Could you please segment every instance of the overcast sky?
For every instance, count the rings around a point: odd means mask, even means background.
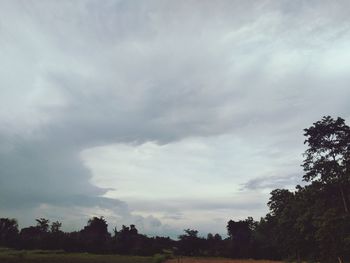
[[[111,227],[134,223],[141,233],[177,236],[186,228],[194,228],[204,235],[208,232],[225,233],[226,221],[252,216],[257,220],[268,211],[266,204],[271,190],[277,188],[293,188],[302,178],[303,130],[325,115],[340,116],[350,122],[350,5],[350,1],[289,1],[233,1],[60,1],[0,0],[0,217],[17,217],[21,226],[33,225],[35,218],[42,217],[63,221],[64,230],[79,230],[91,216],[105,216]]]

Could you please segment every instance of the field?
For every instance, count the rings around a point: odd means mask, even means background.
[[[0,262],[3,263],[159,263],[156,257],[125,256],[119,255],[98,255],[86,253],[66,253],[62,251],[48,251],[40,250],[20,251],[0,248]],[[279,263],[275,261],[255,260],[236,260],[216,258],[193,258],[186,257],[182,258],[167,260],[166,263]]]
[[[236,260],[232,259],[216,258],[182,258],[180,259],[172,259],[167,261],[166,263],[282,263],[277,261],[261,260]]]
[[[28,251],[19,251],[4,249],[0,249],[0,262],[3,263],[153,263],[153,257],[126,256],[118,255],[99,255],[84,253],[65,253],[61,251],[44,251],[40,250]]]

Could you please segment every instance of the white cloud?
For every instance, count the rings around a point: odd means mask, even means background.
[[[291,186],[278,177],[275,181],[273,175],[285,176],[290,170],[299,173],[300,155],[301,147],[290,148],[290,152],[284,153],[279,149],[264,142],[251,142],[247,140],[243,140],[231,135],[210,137],[193,137],[166,144],[157,144],[153,142],[147,142],[143,144],[117,144],[102,146],[85,150],[81,154],[81,158],[92,173],[91,183],[101,188],[111,189],[103,195],[109,198],[119,198],[128,203],[131,210],[140,215],[156,215],[164,222],[179,225],[184,229],[189,224],[200,221],[205,225],[210,225],[214,216],[227,219],[231,217],[240,218],[251,215],[258,217],[266,212],[267,193],[276,187]],[[224,224],[216,231],[224,231]],[[215,231],[215,229],[200,229],[204,231]],[[268,182],[259,184],[265,177]],[[246,189],[242,188],[249,182]],[[293,183],[300,181],[294,179]]]

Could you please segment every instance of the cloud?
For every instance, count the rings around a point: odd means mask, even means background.
[[[255,190],[260,189],[269,189],[271,190],[279,188],[295,188],[296,184],[301,184],[301,178],[300,174],[289,174],[291,175],[270,176],[263,176],[252,179],[248,181],[243,185],[243,189]]]

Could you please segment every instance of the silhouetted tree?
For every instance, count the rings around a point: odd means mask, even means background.
[[[56,222],[52,222],[50,229],[51,233],[56,233],[61,232],[62,223],[58,222],[60,221],[54,221]]]
[[[204,245],[204,239],[198,237],[198,230],[187,229],[183,231],[186,233],[184,234],[179,236],[178,246],[180,254],[189,256],[200,255]]]
[[[64,245],[65,240],[65,236],[64,232],[61,231],[62,223],[58,221],[56,221],[51,223],[50,229],[47,240],[48,246],[51,249],[61,249]]]
[[[137,240],[138,236],[138,232],[135,226],[136,225],[130,225],[130,227],[128,227],[124,225],[122,225],[122,229],[118,232],[114,233],[116,234],[116,244],[115,248],[117,252],[123,254],[127,254],[131,252],[133,247]]]
[[[50,222],[49,220],[44,218],[39,218],[41,219],[36,219],[37,223],[37,226],[36,226],[41,233],[47,233],[49,230],[49,222]]]
[[[305,158],[303,166],[306,173],[303,177],[305,181],[317,181],[327,185],[332,184],[337,185],[343,203],[344,211],[349,214],[348,201],[349,203],[348,191],[350,180],[350,128],[345,124],[345,120],[341,118],[334,119],[329,116],[324,116],[321,121],[316,122],[309,128],[304,130],[307,138],[304,143],[308,145],[308,148],[304,154]]]
[[[85,248],[89,251],[96,252],[105,252],[106,248],[107,241],[110,239],[110,234],[108,231],[108,225],[106,221],[103,217],[94,217],[90,219],[89,218],[87,226],[85,226],[83,230],[80,231],[81,241],[85,244]]]
[[[21,242],[19,247],[21,248],[30,249],[38,249],[43,247],[41,247],[42,241],[42,234],[38,227],[36,226],[29,226],[31,227],[22,228],[20,232],[20,240]]]
[[[252,234],[256,224],[253,219],[253,218],[249,217],[245,220],[236,221],[230,220],[227,225],[227,232],[230,238],[231,242],[231,247],[230,245],[231,253],[232,257],[244,258],[248,258],[250,255],[252,243]]]
[[[264,218],[261,218],[255,229],[254,233],[254,239],[256,247],[255,248],[255,258],[262,259],[281,260],[282,256],[279,242],[277,241],[277,237],[279,233],[277,227],[277,220],[276,216],[272,216],[269,212]]]
[[[214,234],[208,233],[207,238],[205,242],[206,243],[205,248],[206,254],[210,256],[219,256],[223,254],[223,246],[222,237],[218,234],[212,235]]]
[[[0,218],[0,246],[14,246],[16,243],[18,239],[19,230],[18,229],[18,224],[16,219],[4,218]]]

